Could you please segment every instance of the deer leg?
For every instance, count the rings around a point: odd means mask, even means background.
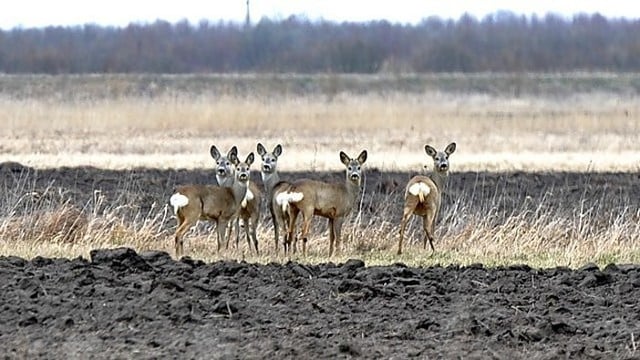
[[[278,245],[280,240],[279,235],[280,230],[283,230],[283,250],[286,254],[286,243],[288,234],[287,225],[288,219],[284,220],[282,213],[273,211],[272,216],[275,238],[275,252],[277,256],[279,250]]]
[[[225,248],[228,248],[228,238],[226,238],[228,224],[229,224],[228,220],[224,220],[218,219],[217,230],[218,252],[220,251],[221,247],[221,245],[225,245]]]
[[[178,217],[178,222],[179,222],[175,232],[174,241],[174,249],[176,258],[179,258],[182,253],[183,249],[183,245],[182,240],[179,234],[180,234],[182,225],[184,224],[184,220],[180,217]]]
[[[258,244],[257,235],[257,230],[255,226],[252,226],[251,231],[252,236],[253,240],[254,247],[256,252],[256,255],[260,255]]]
[[[176,258],[180,258],[182,256],[183,252],[183,240],[176,232],[175,239],[175,252]]]
[[[290,245],[292,240],[291,235],[291,229],[295,230],[295,226],[292,227],[290,223],[291,221],[291,214],[287,212],[288,213],[282,212],[278,212],[277,215],[279,220],[278,220],[281,224],[281,228],[284,234],[283,236],[284,252],[287,253],[290,249]],[[295,219],[292,223],[295,224]]]
[[[235,223],[236,231],[236,237],[235,241],[236,249],[240,248],[239,247],[240,235],[241,230],[240,229],[240,220],[241,220],[240,216],[235,217],[235,221],[232,221],[231,224]],[[246,230],[247,225],[243,218],[242,220],[245,228]]]
[[[302,212],[303,216],[303,227],[301,236],[302,240],[303,252],[303,256],[306,256],[306,246],[308,238],[309,228],[310,230],[311,221],[313,214],[308,212],[309,211],[304,211]],[[295,246],[294,248],[294,253],[295,251]],[[294,243],[295,245],[295,240]]]
[[[233,221],[231,221],[230,226],[229,224],[228,229],[225,229],[225,236],[227,239],[231,238],[231,236],[233,232],[233,225],[232,227]],[[227,242],[225,249],[228,249],[228,244]],[[218,226],[220,225],[219,223]]]
[[[254,218],[255,211],[250,217],[244,220],[245,222],[245,230],[247,241],[248,247],[248,251],[252,251],[252,241],[255,245],[256,254],[257,252],[258,254],[257,245],[257,240],[255,240],[255,228],[254,224],[257,225],[256,219]]]
[[[257,236],[257,228],[259,221],[259,211],[255,211],[251,219],[251,232],[253,239],[254,246],[256,251],[256,254],[259,255],[258,241]]]
[[[427,239],[431,248],[432,252],[435,252],[433,241],[434,238],[433,235],[435,216],[435,212],[429,212],[423,219],[423,227],[425,235],[423,242],[423,248],[426,249]]]
[[[334,219],[329,218],[331,219],[328,219],[329,233],[330,240],[329,249],[329,257],[331,257],[333,253],[334,249],[335,231],[334,223]]]
[[[277,255],[278,252],[279,232],[279,228],[280,224],[276,217],[275,211],[274,210],[273,203],[271,203],[269,207],[271,217],[274,229],[274,234],[275,246],[274,248]]]
[[[231,225],[230,226],[229,224],[227,229],[225,229],[225,236],[222,238],[226,237],[227,239],[231,238],[233,231],[233,225],[232,227],[233,221],[231,221]],[[225,246],[225,250],[228,250],[228,241]],[[220,223],[218,223],[218,226],[220,226]],[[220,239],[218,241],[220,244]]]
[[[179,258],[183,253],[183,240],[184,234],[189,228],[191,224],[183,217],[179,215],[179,224],[176,230],[175,237],[175,249],[176,257]]]
[[[286,240],[285,249],[285,253],[290,252],[291,252],[291,247],[293,241],[293,251],[295,254],[295,247],[296,249],[295,243],[297,240],[294,233],[295,231],[295,223],[297,219],[298,211],[290,208],[290,212],[288,216],[289,218],[289,225],[288,232],[289,234]]]
[[[406,199],[401,222],[399,239],[397,255],[401,255],[402,251],[402,246],[405,230],[408,222],[411,216],[414,212],[417,205],[417,201],[410,199]]]
[[[216,229],[216,236],[217,246],[217,250],[218,254],[220,252],[221,244],[220,227],[221,226],[220,222],[217,222]]]
[[[335,247],[336,255],[340,255],[342,253],[341,234],[341,229],[343,222],[343,218],[338,218],[333,221],[333,225],[336,243],[335,242]]]
[[[243,216],[242,221],[244,225],[245,234],[243,235],[247,238],[246,239],[248,246],[248,251],[251,251],[252,249],[251,238],[250,233],[249,222],[248,218],[244,218]],[[239,248],[239,244],[237,244],[236,248]]]

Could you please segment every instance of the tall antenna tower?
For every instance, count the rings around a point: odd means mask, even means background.
[[[250,0],[246,0],[246,12],[245,23],[245,27],[250,27],[251,23],[250,18]]]

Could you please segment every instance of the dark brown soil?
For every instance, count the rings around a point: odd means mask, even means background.
[[[640,266],[609,266],[602,270],[593,265],[574,272],[565,268],[536,270],[523,266],[489,269],[478,266],[416,269],[403,266],[367,267],[360,260],[351,260],[344,264],[310,266],[294,263],[260,265],[231,262],[203,263],[186,258],[175,262],[167,253],[151,252],[136,254],[133,250],[123,248],[112,250],[94,250],[90,259],[37,259],[29,261],[13,257],[0,257],[0,352],[9,358],[202,358],[506,358],[550,359],[561,358],[629,358],[640,355],[635,348],[640,328]]]
[[[313,266],[295,263],[260,265],[231,262],[204,263],[185,258],[175,262],[168,254],[159,252],[136,253],[128,248],[93,251],[90,260],[0,257],[0,353],[7,358],[457,358],[553,359],[558,358],[639,358],[640,350],[636,350],[640,335],[640,265],[586,266],[578,271],[562,268],[539,270],[523,266],[487,269],[480,266],[413,269],[400,264],[386,267],[365,267],[361,261]],[[43,206],[68,202],[84,209],[100,211],[100,207],[122,204],[134,214],[147,212],[156,204],[164,205],[174,185],[183,183],[214,182],[211,170],[161,170],[109,171],[91,168],[67,168],[34,172],[17,164],[0,164],[0,207],[21,214]],[[640,196],[640,174],[515,173],[453,173],[444,206],[464,205],[465,211],[497,211],[506,214],[543,203],[543,211],[569,212],[581,206],[614,211],[619,207],[637,207]],[[410,174],[368,171],[363,209],[365,216],[398,216],[402,187]],[[290,177],[319,176],[310,174],[283,174]],[[97,195],[104,196],[103,205],[95,204]],[[342,178],[337,173],[325,177]]]

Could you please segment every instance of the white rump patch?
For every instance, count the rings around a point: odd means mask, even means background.
[[[276,195],[276,203],[281,206],[283,212],[287,212],[289,207],[290,202],[298,202],[302,200],[304,196],[305,195],[301,192],[284,192]]]
[[[178,192],[177,192],[170,197],[170,203],[173,207],[174,209],[174,213],[177,213],[179,209],[187,205],[188,205],[189,201],[188,197]]]
[[[301,192],[291,192],[293,193],[288,193],[289,195],[289,202],[297,202],[301,201],[304,197],[304,194]]]
[[[419,197],[420,201],[424,201],[424,198],[429,194],[431,190],[429,186],[426,183],[422,182],[417,182],[409,187],[408,191],[411,194]]]
[[[246,208],[249,201],[253,200],[254,199],[254,195],[251,191],[251,190],[247,188],[245,196],[242,201],[241,203],[241,207],[244,208]]]

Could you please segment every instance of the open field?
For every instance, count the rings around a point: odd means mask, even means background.
[[[254,150],[258,140],[270,148],[280,142],[285,150],[278,167],[290,177],[327,177],[326,171],[339,170],[338,150],[355,153],[365,148],[369,151],[367,184],[361,210],[347,230],[352,240],[345,256],[354,255],[383,263],[397,261],[390,254],[399,219],[402,188],[407,179],[429,163],[423,149],[425,142],[440,147],[455,140],[459,147],[451,159],[452,174],[439,234],[441,238],[439,257],[408,256],[400,260],[415,264],[480,262],[502,264],[526,261],[538,266],[577,265],[591,261],[638,261],[638,252],[632,241],[638,238],[638,195],[637,174],[640,169],[640,150],[638,146],[640,103],[637,88],[640,76],[596,74],[534,75],[452,75],[404,77],[305,76],[1,76],[0,121],[5,124],[0,139],[0,161],[14,161],[28,167],[3,171],[5,194],[2,199],[2,252],[31,257],[38,254],[53,256],[87,254],[93,246],[130,245],[138,249],[167,248],[174,220],[164,205],[174,185],[192,182],[214,183],[209,148],[213,143],[223,150],[237,144],[242,155]],[[61,234],[6,233],[38,211],[64,213],[70,205],[72,211],[79,211],[90,226],[74,244],[44,241],[50,235],[57,239]],[[200,227],[200,235],[189,240],[193,255],[210,260],[219,258],[209,250],[209,232]],[[23,208],[33,193],[58,194],[55,201]],[[274,259],[268,253],[258,259],[232,252],[221,256],[242,257],[262,262]],[[262,239],[271,236],[270,223],[261,228]],[[323,225],[318,227],[318,241],[325,238]],[[308,261],[323,261],[322,251]]]
[[[638,171],[640,155],[636,138],[640,130],[640,100],[635,87],[640,81],[638,77],[605,75],[589,78],[584,75],[510,78],[505,76],[484,77],[444,76],[409,78],[344,76],[307,78],[281,76],[159,77],[112,76],[60,77],[0,76],[4,91],[0,95],[0,122],[4,125],[0,137],[0,161],[12,160],[37,168],[84,165],[121,169],[136,167],[204,169],[212,164],[207,151],[213,142],[223,149],[237,143],[242,153],[254,150],[257,140],[266,144],[283,143],[287,159],[281,166],[289,171],[334,170],[340,168],[335,155],[341,149],[354,152],[366,147],[371,154],[369,166],[382,170],[418,171],[424,163],[423,145],[428,142],[438,147],[454,140],[459,144],[453,171]],[[506,84],[523,83],[517,96]]]
[[[640,76],[603,74],[534,75],[448,75],[437,76],[116,76],[0,76],[0,303],[0,352],[12,358],[158,357],[229,358],[475,357],[482,358],[633,358],[638,356],[640,273],[640,257],[640,150],[637,139],[640,128]],[[339,149],[353,155],[365,147],[369,152],[359,205],[343,226],[343,254],[329,259],[326,221],[314,220],[307,258],[275,252],[272,227],[265,208],[258,232],[261,255],[250,252],[244,239],[217,254],[211,225],[200,224],[186,235],[184,259],[171,259],[176,220],[166,202],[177,184],[215,182],[208,148],[214,143],[223,151],[236,144],[242,156],[254,150],[258,140],[270,149],[278,142],[285,148],[278,164],[283,179],[312,178],[343,181],[338,158]],[[413,220],[403,256],[395,256],[404,188],[408,179],[431,163],[422,150],[426,142],[440,149],[451,141],[458,143],[436,233],[435,253],[422,248],[420,226]],[[253,182],[262,182],[254,164]]]

